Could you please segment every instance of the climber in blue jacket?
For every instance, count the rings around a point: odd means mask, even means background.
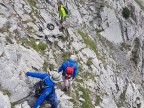
[[[48,87],[46,88],[45,88],[43,92],[40,96],[36,101],[33,107],[31,108],[38,108],[38,107],[45,99],[50,102],[51,106],[51,108],[58,108],[58,102],[59,104],[57,97],[55,93],[55,89],[54,88],[55,84],[59,82],[61,79],[61,75],[59,73],[55,73],[51,75],[51,77],[46,73],[32,72],[26,72],[26,75],[29,76],[42,79],[44,82],[44,84]]]
[[[71,55],[69,59],[68,60],[63,62],[59,68],[58,71],[59,72],[63,71],[62,72],[62,76],[64,83],[64,91],[67,91],[68,89],[72,84],[72,82],[75,78],[78,73],[78,64],[76,63],[76,59],[77,59],[76,55]],[[69,69],[73,71],[71,74],[67,74],[67,67],[70,67],[74,69],[72,70],[73,69]],[[67,79],[69,82],[69,86],[67,83]]]

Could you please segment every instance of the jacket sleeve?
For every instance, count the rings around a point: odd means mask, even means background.
[[[44,91],[36,101],[33,107],[31,108],[38,108],[38,107],[44,100],[52,91],[52,88],[46,88]]]
[[[64,71],[65,69],[65,62],[63,62],[60,67],[59,66],[58,72]]]
[[[27,72],[26,75],[29,76],[37,78],[43,79],[49,74],[45,73],[33,72]]]
[[[76,65],[74,69],[74,72],[72,78],[73,76],[73,79],[77,76],[78,72],[78,65]]]

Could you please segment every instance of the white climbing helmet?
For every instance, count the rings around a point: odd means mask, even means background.
[[[72,55],[71,54],[70,59],[75,60],[77,60],[77,56],[76,55]]]
[[[51,76],[51,78],[52,82],[57,83],[59,83],[62,79],[61,74],[56,72],[54,72]]]

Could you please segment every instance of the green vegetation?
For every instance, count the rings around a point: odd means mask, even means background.
[[[44,53],[47,47],[47,44],[46,44],[41,41],[37,40],[33,38],[23,38],[22,40],[21,38],[22,45],[30,46],[31,47],[35,50],[41,53],[41,54],[45,54]]]
[[[20,22],[24,23],[22,24],[26,24],[30,22],[34,22],[33,21],[32,19],[28,19]]]
[[[69,38],[69,36],[63,35],[61,38],[62,41],[64,42],[68,40]]]
[[[85,80],[81,79],[77,79],[79,78],[77,76],[76,81],[80,83],[73,83],[73,88],[75,89],[75,93],[73,94],[72,92],[71,97],[72,97],[74,98],[69,101],[73,102],[74,106],[74,108],[94,108],[94,104],[93,106],[90,96],[90,92],[87,88],[81,87],[83,86],[79,85],[85,83],[83,81]],[[83,102],[82,100],[81,103],[78,103],[81,101],[77,101],[81,98],[82,98],[86,101]],[[82,92],[82,94],[78,94],[81,92]]]
[[[40,42],[38,46],[38,47],[40,50],[44,50],[48,47],[47,46],[45,43],[41,42]]]
[[[72,92],[70,96],[73,98],[70,100],[74,105],[73,107],[75,108],[79,108],[79,102],[78,101],[80,97],[79,94],[79,85],[80,87],[79,83],[78,85],[75,83],[73,83],[73,87],[75,90],[75,92]],[[76,79],[77,79],[77,78],[76,77]],[[83,83],[83,82],[82,81],[82,83]]]
[[[54,65],[53,64],[49,64],[49,68],[51,72],[52,71],[54,70]]]
[[[28,3],[32,6],[36,7],[36,1],[34,0],[27,0]]]
[[[58,63],[59,65],[59,61],[60,61],[57,55],[58,54],[53,54],[54,58],[57,64]]]
[[[0,32],[3,33],[5,32],[9,34],[6,36],[6,41],[10,43],[11,44],[13,44],[12,39],[12,34],[9,30],[10,27],[8,26],[4,26],[4,27],[0,29]]]
[[[100,52],[101,50],[101,56],[99,57],[103,64],[105,64],[105,56],[107,55],[103,50],[103,49],[106,50],[107,50],[107,51],[111,57],[112,59],[113,57],[113,51],[115,51],[115,45],[104,37],[97,32],[96,33],[96,38],[98,42],[101,47]],[[105,70],[106,68],[106,66],[104,65]]]
[[[65,60],[66,60],[70,57],[71,53],[72,52],[63,52],[62,55],[62,59]]]
[[[78,72],[77,76],[81,76],[80,72],[81,74],[83,70],[81,66],[79,64],[78,68]],[[78,77],[76,77],[75,81],[76,79],[76,83],[77,82],[83,83],[83,79]]]
[[[139,57],[138,52],[136,51],[132,51],[132,55],[131,59],[137,66],[137,62],[139,61],[137,61]]]
[[[119,45],[121,45],[120,48],[123,52],[123,49],[131,50],[130,49],[131,46],[127,44],[124,42],[123,42]]]
[[[83,82],[83,79],[80,79],[77,77],[75,78],[76,82],[81,83]]]
[[[88,90],[88,89],[81,87],[79,87],[79,91],[82,91],[83,92],[82,97],[82,98],[86,101],[82,102],[81,108],[94,108],[94,106],[92,104],[89,94],[90,94]]]
[[[31,33],[29,34],[33,33],[33,27],[31,26],[27,26],[26,31],[27,29],[28,33]]]
[[[81,72],[83,71],[82,66],[79,65],[78,67],[78,71]]]
[[[85,0],[80,0],[80,4],[84,4],[85,2]]]
[[[106,38],[102,36],[97,32],[96,33],[96,38],[99,39],[99,40],[102,44],[103,45],[106,47],[110,47],[108,48],[113,49],[114,48],[113,43],[112,43],[106,39]]]
[[[48,63],[45,61],[44,60],[43,69],[46,73],[47,71]]]
[[[15,108],[15,106],[12,102],[11,104],[11,108]]]
[[[141,0],[135,0],[135,2],[139,5],[142,10],[144,10],[144,6]]]
[[[40,17],[38,10],[36,8],[36,1],[34,0],[27,0],[28,4],[30,5],[32,10],[29,14],[31,18],[35,21],[36,19],[34,17],[35,15],[37,18],[41,18]],[[34,16],[33,15],[32,13],[34,13]]]
[[[86,65],[88,66],[92,65],[92,58],[88,58]]]
[[[126,95],[126,90],[125,90],[120,94],[119,99],[119,103],[118,101],[117,106],[118,108],[122,107],[124,102],[126,98],[125,95],[126,97],[125,93]]]
[[[2,90],[3,94],[3,95],[7,95],[10,96],[11,95],[10,91],[6,90]]]
[[[89,48],[98,53],[97,48],[94,41],[88,36],[86,36],[88,35],[83,32],[84,31],[78,30],[78,32],[82,37],[84,41],[84,42]]]
[[[4,27],[0,29],[1,34],[2,33],[7,32],[9,32],[8,28],[9,29],[8,27]]]
[[[85,0],[74,0],[75,4],[79,7],[79,4],[85,4]]]
[[[10,44],[14,44],[13,43],[10,36],[6,36],[6,41],[10,43]]]
[[[125,19],[128,19],[130,15],[130,9],[129,11],[128,7],[124,7],[126,8],[123,8],[122,14]]]
[[[97,57],[97,58],[103,62],[104,62],[104,56],[102,56],[99,52],[95,42],[88,36],[87,35],[87,34],[80,30],[78,30],[78,32],[82,37],[84,41],[85,44],[92,50],[96,53]]]
[[[39,13],[37,9],[34,9],[32,8],[35,16],[38,18],[40,18]]]
[[[121,69],[121,65],[120,64],[116,64],[115,67],[116,70],[120,70]]]
[[[96,106],[99,105],[101,105],[99,104],[103,101],[102,100],[99,95],[96,95]]]
[[[87,72],[86,72],[82,75],[84,75],[84,78],[89,79],[91,75],[91,73]]]
[[[84,72],[83,74],[83,78],[88,79],[93,79],[91,80],[95,81],[95,75],[91,72]]]

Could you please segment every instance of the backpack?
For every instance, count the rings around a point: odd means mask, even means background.
[[[65,79],[70,79],[72,74],[73,74],[74,70],[75,63],[72,67],[71,67],[69,63],[69,62],[68,60],[68,65],[66,69],[65,70],[65,75],[66,73]]]
[[[67,6],[64,6],[64,9],[67,15],[69,12]]]
[[[44,81],[48,76],[43,80],[38,81],[40,82],[35,83],[34,87],[35,91],[35,96],[38,97],[41,95],[45,88],[48,88],[50,86],[46,86],[44,82]]]
[[[35,83],[34,87],[35,91],[36,92],[34,92],[36,97],[39,97],[42,93],[46,87],[43,80],[38,81],[40,82]]]

